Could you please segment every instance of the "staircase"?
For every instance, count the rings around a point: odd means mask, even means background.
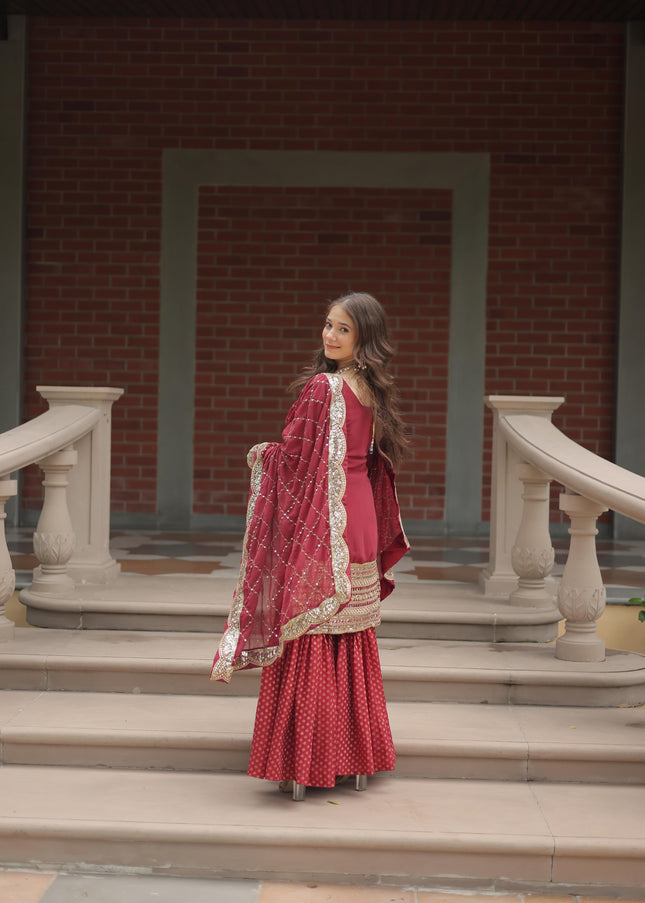
[[[259,672],[239,672],[228,685],[210,683],[207,676],[218,636],[198,631],[22,628],[0,648],[0,855],[3,866],[146,872],[161,874],[548,891],[641,896],[645,877],[645,672],[643,656],[613,651],[603,662],[577,663],[556,660],[550,643],[492,642],[500,617],[480,608],[473,639],[445,638],[448,603],[421,606],[420,584],[403,584],[392,600],[378,640],[398,759],[396,774],[370,778],[367,793],[357,793],[350,782],[331,790],[309,789],[305,803],[295,803],[272,784],[245,776]],[[164,577],[164,592],[175,593],[175,607],[184,605],[186,582]],[[216,610],[230,598],[228,580],[212,580],[207,588],[217,588]]]
[[[0,866],[386,884],[643,897],[645,870],[645,656],[606,649],[596,630],[606,592],[595,552],[596,521],[606,508],[645,524],[645,480],[593,455],[563,436],[550,421],[562,398],[491,396],[485,402],[494,411],[490,539],[485,568],[464,581],[464,566],[443,577],[430,538],[421,565],[400,573],[397,592],[385,603],[378,641],[398,760],[396,774],[371,777],[367,793],[356,793],[349,781],[331,790],[310,789],[304,802],[295,803],[272,784],[245,777],[259,673],[239,672],[228,686],[208,682],[210,665],[231,597],[240,549],[212,565],[213,549],[192,552],[191,571],[213,579],[134,576],[127,553],[123,575],[109,548],[110,409],[121,388],[39,387],[50,410],[0,438]],[[18,490],[10,475],[36,461],[45,474],[43,507],[33,541],[38,564],[22,594],[31,628],[18,628],[3,614],[16,582],[4,535],[4,505]],[[554,606],[554,552],[549,532],[550,481],[566,487],[559,500],[571,523],[571,543],[558,589],[558,607],[566,618],[565,632],[553,643],[561,616]],[[163,535],[170,568],[178,566],[171,535]],[[159,558],[153,539],[142,556]]]
[[[112,584],[81,584],[68,591],[64,599],[28,592],[28,620],[33,626],[75,629],[127,629],[149,631],[177,631],[217,633],[223,629],[237,580],[227,577],[210,580],[187,576],[175,581],[166,577],[125,575]],[[381,634],[390,637],[499,642],[527,641],[546,642],[555,638],[560,615],[555,608],[540,609],[512,605],[504,597],[484,597],[476,585],[461,582],[436,584],[425,580],[423,592],[419,592],[419,580],[406,581],[404,571],[402,580],[397,576],[396,592],[383,602]]]

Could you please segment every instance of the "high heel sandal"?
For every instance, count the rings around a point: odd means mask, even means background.
[[[279,783],[279,791],[286,793],[291,793],[293,801],[303,801],[305,798],[306,785],[300,784],[293,780],[284,780]]]
[[[293,781],[294,782],[282,782],[292,784],[292,799],[295,801],[305,801],[306,786]],[[355,787],[356,791],[365,791],[367,788],[367,775],[364,774],[355,776]],[[290,788],[286,788],[284,792],[289,792]]]
[[[306,785],[300,784],[294,780],[287,780],[279,782],[279,791],[287,793],[291,793],[293,801],[304,801],[306,792]],[[367,788],[367,775],[358,773],[355,777],[355,791],[365,791]],[[346,778],[344,775],[337,783],[343,783]]]
[[[355,779],[355,789],[358,791],[363,791],[367,789],[367,775],[358,774],[353,776]],[[335,786],[339,786],[347,782],[351,776],[349,775],[340,775],[336,777]]]

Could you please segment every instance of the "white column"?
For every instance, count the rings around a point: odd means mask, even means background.
[[[596,633],[596,622],[605,609],[606,593],[597,559],[595,542],[597,518],[607,509],[598,503],[567,491],[560,496],[560,506],[570,518],[571,524],[569,531],[571,538],[568,557],[558,592],[558,607],[566,619],[565,632],[556,642],[556,658],[568,661],[585,662],[603,661],[605,657],[605,643]]]
[[[15,574],[7,547],[4,522],[6,517],[5,510],[5,505],[8,499],[17,494],[17,482],[0,476],[0,643],[13,639],[15,625],[6,617],[5,610],[6,604],[13,594],[15,586]]]
[[[552,414],[564,401],[564,397],[522,396],[487,396],[484,401],[494,414],[493,433],[490,519],[489,561],[485,569],[480,573],[479,584],[486,595],[509,595],[517,587],[517,577],[512,564],[512,549],[516,541],[522,514],[522,487],[516,473],[520,460],[516,452],[506,441],[499,427],[500,418],[510,414],[530,414],[551,420]]]
[[[45,490],[43,506],[36,531],[33,537],[35,554],[41,565],[34,570],[33,581],[29,589],[30,593],[62,594],[74,590],[74,582],[67,573],[67,565],[74,550],[75,536],[67,504],[66,492],[68,485],[68,473],[77,461],[77,452],[72,449],[67,449],[48,456],[37,463],[46,475],[43,484]]]
[[[514,605],[550,609],[555,608],[554,588],[546,583],[554,565],[554,550],[550,539],[549,524],[550,478],[536,468],[523,461],[518,468],[518,476],[524,487],[522,516],[519,530],[511,552],[512,567],[519,578],[518,586],[509,597],[509,602]]]
[[[70,474],[68,497],[69,510],[76,538],[76,546],[66,569],[75,582],[107,583],[117,578],[121,566],[111,557],[109,549],[110,518],[111,436],[111,411],[113,403],[123,394],[123,389],[95,387],[39,387],[38,391],[51,407],[72,403],[97,408],[102,414],[101,419],[92,431],[75,445],[78,452],[78,464]]]

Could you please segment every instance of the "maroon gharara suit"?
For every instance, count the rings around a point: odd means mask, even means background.
[[[309,381],[288,415],[282,442],[256,445],[249,454],[252,476],[241,569],[232,607],[213,666],[212,679],[228,680],[235,669],[264,666],[248,771],[250,775],[275,780],[294,780],[307,786],[333,787],[337,774],[369,774],[393,769],[395,761],[374,629],[380,621],[380,601],[394,588],[390,569],[409,547],[401,525],[392,471],[378,452],[369,453],[373,433],[371,409],[362,404],[338,374],[318,374]]]

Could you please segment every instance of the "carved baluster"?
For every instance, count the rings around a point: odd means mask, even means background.
[[[15,586],[15,574],[7,547],[4,523],[6,516],[4,508],[8,499],[17,493],[17,484],[15,480],[0,478],[0,641],[6,641],[12,639],[14,632],[14,624],[5,616],[5,608],[6,604],[13,594]]]
[[[46,476],[42,484],[45,490],[43,506],[36,530],[33,537],[35,554],[41,565],[35,569],[31,592],[63,594],[74,588],[74,582],[66,572],[66,566],[73,553],[76,540],[67,504],[66,491],[68,484],[68,472],[76,464],[77,452],[71,448],[50,455],[37,463]]]
[[[560,506],[570,518],[571,524],[569,531],[571,538],[568,557],[558,592],[558,607],[566,619],[565,632],[556,642],[556,658],[568,661],[586,662],[603,661],[605,657],[605,643],[596,633],[596,622],[605,609],[606,594],[596,555],[595,537],[597,533],[596,524],[597,518],[607,509],[598,503],[581,496],[568,492],[560,495]]]
[[[513,568],[519,579],[518,587],[509,597],[509,602],[514,605],[550,609],[555,608],[554,591],[546,582],[551,572],[554,562],[554,554],[549,531],[549,495],[550,479],[542,472],[528,463],[522,462],[518,468],[518,476],[523,484],[523,507],[520,525],[516,539],[511,551],[511,561]]]

